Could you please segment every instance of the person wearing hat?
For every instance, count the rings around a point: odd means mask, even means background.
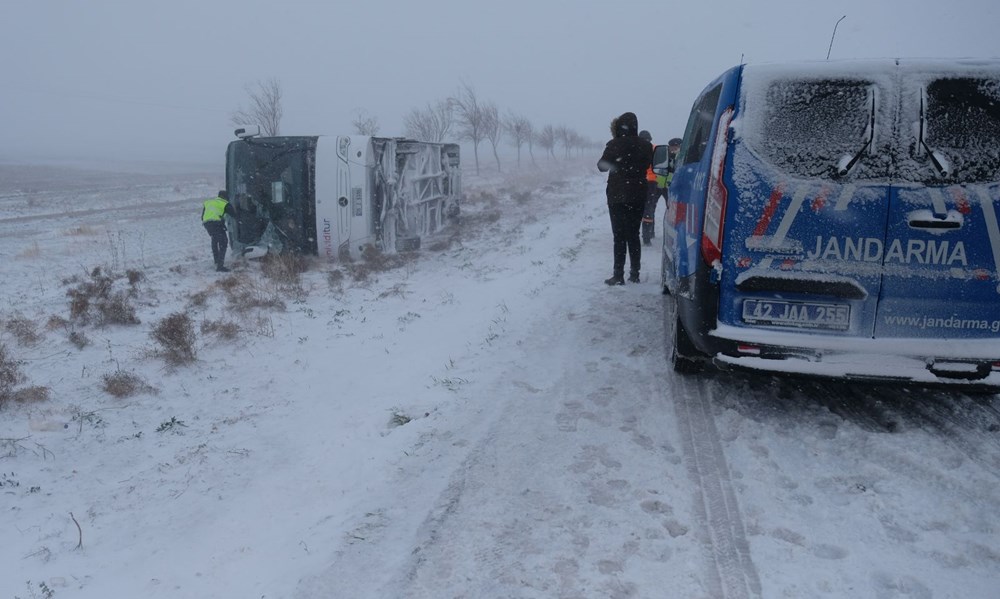
[[[609,172],[606,191],[613,236],[613,276],[604,281],[608,285],[624,285],[624,268],[626,252],[629,256],[630,268],[629,282],[638,283],[641,257],[640,228],[647,192],[645,173],[652,160],[652,144],[639,136],[638,122],[635,113],[626,112],[613,120],[611,127],[613,137],[607,144],[597,166],[600,172]]]
[[[236,215],[234,207],[228,202],[228,194],[226,190],[220,190],[216,197],[208,199],[203,203],[202,222],[211,239],[211,248],[217,272],[228,272],[229,270],[224,264],[228,243],[227,231],[223,217],[227,214],[234,218]]]

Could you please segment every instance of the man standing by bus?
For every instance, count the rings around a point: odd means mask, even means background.
[[[202,222],[211,239],[211,248],[217,272],[227,272],[230,270],[224,266],[224,261],[229,240],[223,216],[228,214],[235,219],[235,210],[228,201],[228,194],[226,190],[220,190],[217,196],[206,200],[203,205],[202,216]]]

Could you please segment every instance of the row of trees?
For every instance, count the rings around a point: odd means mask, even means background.
[[[593,148],[595,144],[568,127],[548,125],[537,129],[527,116],[510,111],[502,116],[495,102],[482,99],[470,84],[464,82],[455,95],[428,104],[423,108],[412,108],[404,118],[405,135],[420,140],[438,142],[444,141],[453,135],[459,139],[468,141],[472,144],[477,173],[479,172],[479,144],[486,141],[491,147],[498,171],[502,169],[497,148],[505,141],[516,149],[517,165],[521,166],[522,149],[526,148],[533,164],[535,160],[534,149],[536,145],[552,158],[556,157],[556,147],[561,145],[564,155],[568,157],[578,150]]]
[[[502,116],[496,103],[481,98],[473,86],[464,81],[455,94],[428,104],[424,107],[411,109],[404,117],[405,136],[415,139],[438,143],[457,138],[472,144],[477,175],[480,169],[479,148],[481,143],[487,142],[491,148],[499,172],[501,168],[498,147],[505,142],[516,149],[517,165],[522,166],[522,148],[526,148],[532,162],[535,163],[534,147],[540,147],[547,156],[555,159],[558,147],[567,159],[578,151],[599,148],[599,144],[585,138],[569,127],[548,125],[536,128],[532,121],[523,115],[510,111]],[[265,136],[280,135],[280,121],[283,115],[281,85],[273,78],[245,88],[252,104],[249,110],[239,109],[232,114],[231,121],[234,125],[259,123]],[[351,124],[358,135],[377,135],[380,129],[378,118],[359,108]]]

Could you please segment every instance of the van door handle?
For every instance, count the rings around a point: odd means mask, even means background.
[[[908,224],[911,228],[917,229],[942,231],[953,230],[961,228],[964,222],[964,218],[962,214],[955,210],[949,210],[945,215],[935,214],[930,210],[923,209],[910,212],[907,218]]]

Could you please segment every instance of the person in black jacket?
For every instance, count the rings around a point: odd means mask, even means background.
[[[652,144],[639,136],[638,122],[635,113],[626,112],[612,121],[611,128],[613,137],[607,144],[598,165],[600,172],[609,172],[607,183],[607,199],[613,235],[613,276],[604,282],[608,285],[623,285],[626,249],[629,257],[630,267],[629,282],[639,282],[639,276],[641,255],[640,229],[647,193],[646,173],[652,159]]]

